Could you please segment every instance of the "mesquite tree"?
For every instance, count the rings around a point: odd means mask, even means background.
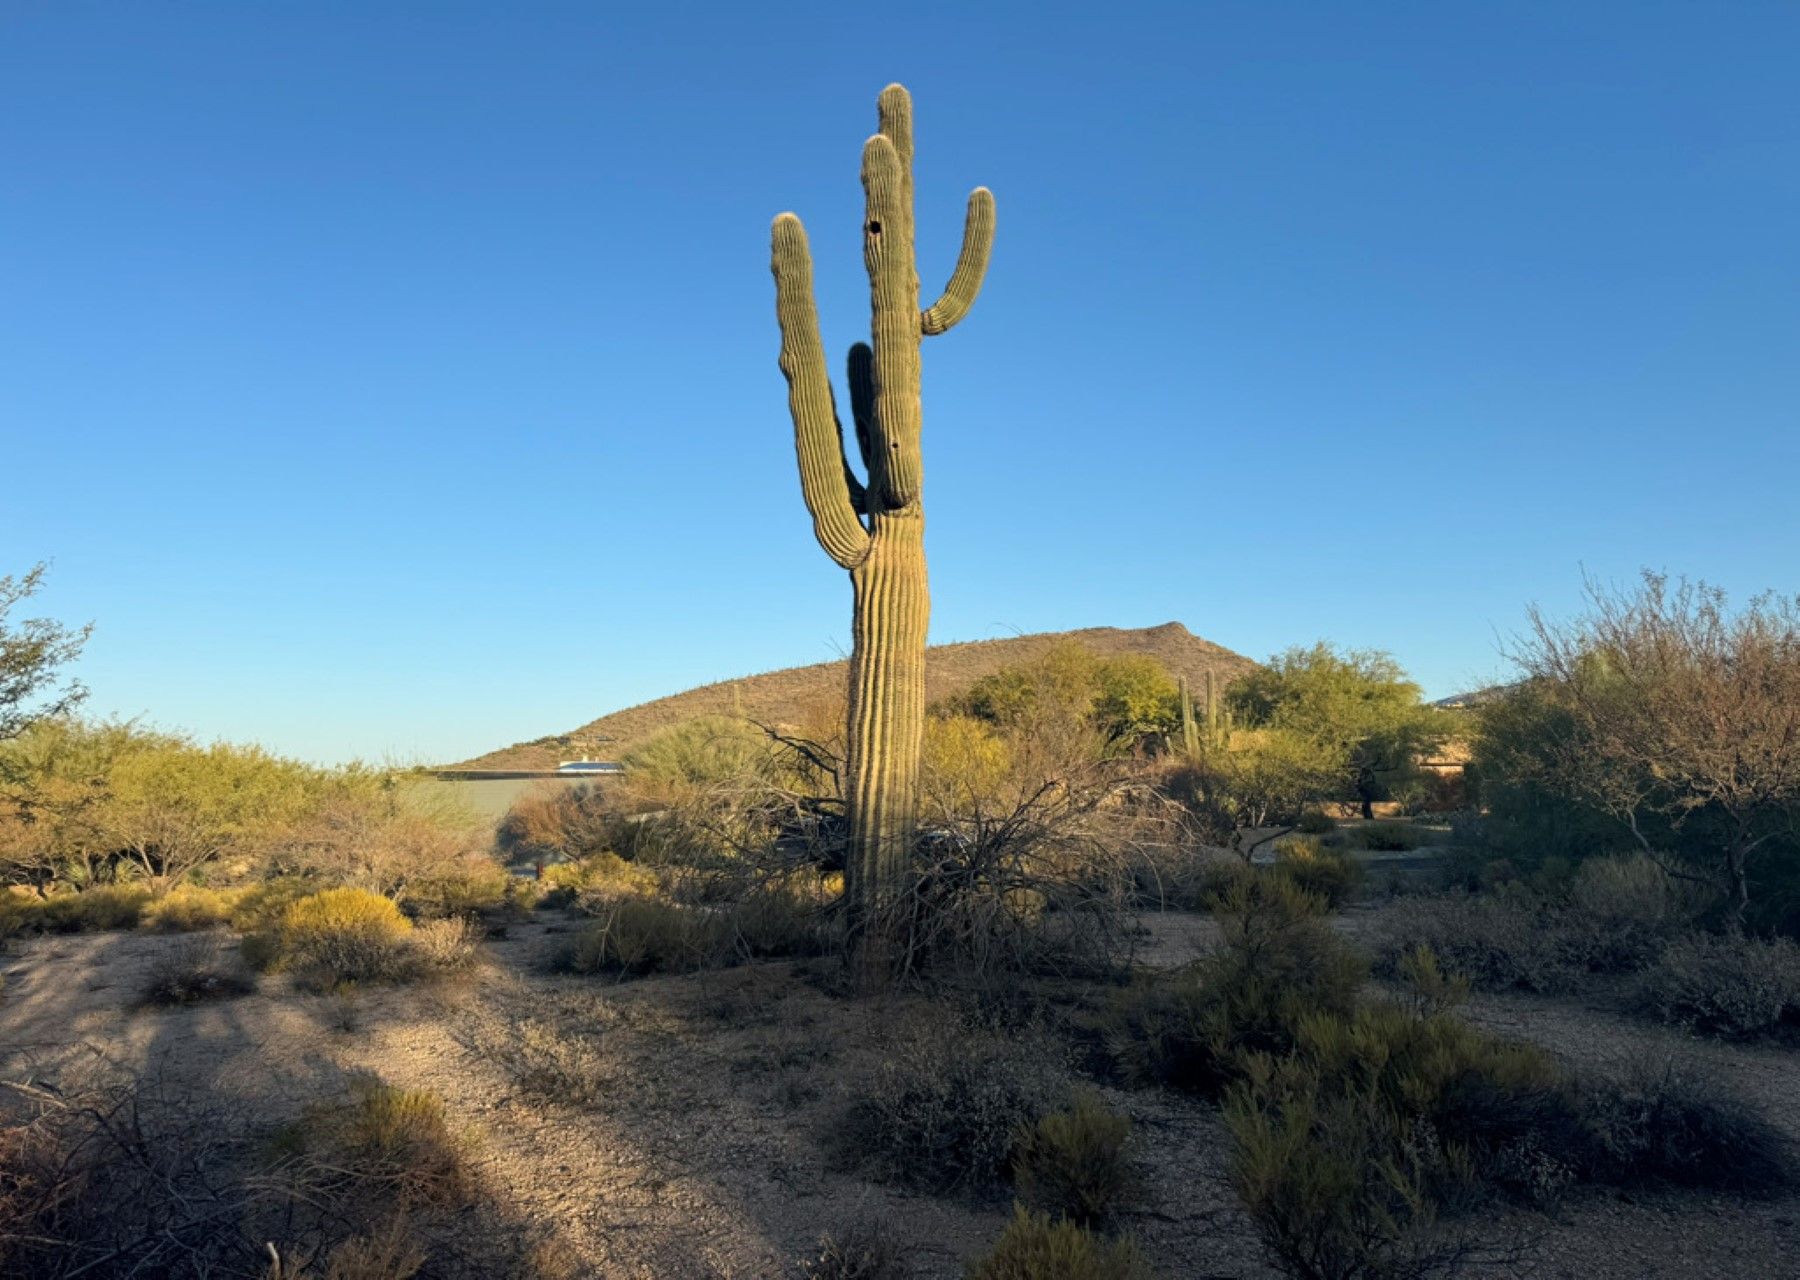
[[[872,301],[872,342],[850,348],[848,375],[854,429],[867,480],[859,481],[849,465],[819,332],[807,238],[799,218],[784,212],[773,222],[773,268],[782,341],[779,365],[788,383],[802,491],[817,539],[828,556],[852,577],[854,608],[848,713],[846,894],[853,942],[875,964],[883,963],[892,907],[914,842],[919,802],[919,767],[925,712],[924,655],[930,605],[923,545],[920,362],[921,337],[945,333],[969,312],[985,275],[994,229],[994,197],[983,187],[969,197],[961,252],[949,284],[936,304],[921,310],[914,244],[912,100],[897,83],[883,90],[878,102],[879,131],[863,146],[861,177],[867,200],[862,239]]]

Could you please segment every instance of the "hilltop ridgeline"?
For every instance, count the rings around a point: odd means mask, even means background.
[[[453,767],[492,769],[554,767],[559,761],[590,753],[615,758],[669,725],[705,714],[737,714],[767,723],[790,723],[798,714],[843,696],[847,682],[847,661],[839,660],[720,681],[616,711],[569,731],[505,747]],[[1149,656],[1198,687],[1209,669],[1223,685],[1256,666],[1252,660],[1195,635],[1178,622],[1136,629],[1101,627],[932,646],[926,650],[926,694],[933,703],[963,691],[980,678],[1006,666],[1030,661],[1060,641],[1076,641],[1107,657],[1134,654]]]

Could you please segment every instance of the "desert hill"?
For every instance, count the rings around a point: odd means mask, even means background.
[[[573,730],[496,750],[456,766],[461,768],[514,769],[555,767],[559,761],[589,755],[616,758],[644,739],[673,724],[702,714],[737,714],[767,722],[785,722],[797,711],[842,695],[847,681],[847,663],[843,660],[770,672],[706,685],[610,713]],[[1137,629],[1102,627],[933,646],[926,652],[927,696],[933,702],[955,694],[1001,667],[1030,660],[1061,640],[1077,641],[1104,655],[1142,654],[1158,660],[1174,675],[1185,676],[1198,688],[1208,669],[1224,683],[1256,666],[1250,659],[1196,636],[1176,621],[1153,627]]]

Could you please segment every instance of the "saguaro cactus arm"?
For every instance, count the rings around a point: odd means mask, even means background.
[[[894,141],[883,132],[869,138],[863,150],[862,179],[865,190],[864,254],[871,290],[875,415],[882,443],[880,498],[889,509],[904,508],[918,499],[922,486],[918,283],[912,238],[906,232],[911,222],[907,174]],[[892,89],[882,95],[884,124],[888,117],[887,105],[894,94]]]
[[[819,544],[835,563],[848,570],[857,567],[869,554],[870,538],[857,514],[858,496],[845,455],[822,344],[813,293],[811,260],[804,228],[796,216],[786,212],[775,219],[772,232],[772,268],[776,283],[778,320],[782,336],[779,365],[787,381],[803,495]]]
[[[877,468],[883,452],[875,411],[873,352],[869,344],[858,342],[851,345],[847,362],[847,377],[851,401],[853,423],[869,489],[879,493],[881,485]]]
[[[992,193],[986,187],[978,187],[969,195],[962,244],[952,276],[941,297],[921,314],[921,328],[924,335],[938,335],[946,332],[966,316],[980,291],[991,254],[995,224],[995,205]]]

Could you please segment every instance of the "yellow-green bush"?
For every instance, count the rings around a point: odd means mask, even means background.
[[[1129,1118],[1112,1110],[1090,1093],[1080,1093],[1069,1108],[1047,1114],[1019,1131],[1012,1160],[1014,1184],[1028,1205],[1087,1226],[1097,1225],[1113,1213],[1135,1186],[1135,1173],[1126,1151],[1131,1127]]]
[[[434,919],[469,915],[499,907],[507,900],[511,877],[505,868],[486,856],[472,855],[436,868],[407,884],[405,894],[408,909],[427,919]]]
[[[133,928],[152,899],[151,891],[141,886],[124,884],[120,885],[100,885],[74,892],[57,893],[41,899],[36,912],[36,926],[52,932],[67,933]]]
[[[1298,836],[1279,842],[1275,848],[1275,872],[1290,879],[1305,892],[1319,896],[1331,910],[1339,908],[1351,899],[1366,877],[1363,865],[1345,854],[1324,848],[1316,837]]]
[[[1032,1213],[1017,1205],[1013,1219],[988,1253],[970,1265],[964,1273],[968,1280],[1149,1280],[1150,1273],[1137,1247],[1129,1240],[1112,1242],[1071,1221],[1052,1221],[1048,1215]]]
[[[140,921],[142,927],[162,932],[190,932],[222,927],[230,924],[244,891],[215,889],[191,885],[180,885],[145,905]]]
[[[282,915],[277,935],[282,966],[291,969],[306,986],[329,987],[343,982],[386,981],[412,976],[415,956],[407,945],[413,926],[391,899],[361,889],[335,888],[307,896],[291,904]]]
[[[234,903],[230,918],[231,927],[246,934],[276,928],[289,907],[299,900],[317,892],[325,886],[308,877],[284,875],[255,883],[245,888]]]
[[[628,897],[655,897],[661,894],[661,882],[655,871],[610,852],[600,852],[577,861],[553,864],[543,868],[540,884],[546,887],[539,900],[542,906],[565,906],[574,903],[589,911],[595,911],[599,905]]]
[[[724,921],[715,914],[651,898],[621,897],[598,906],[596,920],[573,939],[559,958],[561,967],[580,973],[639,974],[660,971],[680,971],[698,968],[719,955],[726,937]]]

